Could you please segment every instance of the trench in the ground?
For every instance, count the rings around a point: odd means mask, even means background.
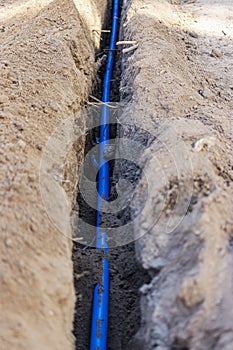
[[[108,258],[110,273],[109,307],[108,330],[108,349],[111,350],[129,349],[131,341],[138,330],[141,322],[139,289],[144,283],[148,283],[150,279],[147,273],[138,265],[135,255],[135,248],[134,243],[109,249],[108,254]],[[74,326],[74,333],[76,340],[76,350],[88,349],[90,336],[93,292],[95,284],[99,281],[102,270],[102,256],[100,252],[87,244],[87,246],[75,242],[73,246],[74,282],[77,300],[76,302]],[[89,235],[95,238],[95,231],[96,211],[87,204],[79,191],[77,198],[79,213],[79,218],[91,225],[93,229]],[[111,101],[119,101],[119,87],[121,75],[120,53],[117,52],[115,57],[114,70],[112,82],[111,97]],[[100,82],[103,80],[104,65],[99,71],[95,81],[92,94],[101,100],[101,95],[102,87]],[[99,131],[95,128],[87,133],[85,148],[86,155],[96,143],[96,135]],[[103,38],[100,49],[96,54],[96,58],[100,59],[102,55],[107,53],[107,47],[109,39],[109,34],[102,33]],[[104,27],[110,29],[111,25],[111,7],[109,2]],[[114,163],[110,161],[111,175],[111,183],[116,182],[116,177],[121,177],[121,173],[113,176],[114,170]],[[84,175],[94,181],[91,171],[92,167],[90,164],[86,170],[84,166]],[[117,124],[111,125],[111,139],[117,134]],[[128,214],[126,210],[118,220],[123,225]],[[88,234],[79,227],[79,231],[78,236],[82,237]],[[114,198],[115,188],[113,185],[109,191]],[[82,177],[79,182],[82,183]]]

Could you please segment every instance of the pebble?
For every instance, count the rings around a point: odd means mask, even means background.
[[[34,174],[28,174],[28,181],[31,182],[35,182],[36,180],[36,175]]]
[[[23,140],[19,140],[17,144],[18,144],[18,145],[21,149],[25,149],[26,145],[26,144]]]
[[[216,57],[219,58],[223,56],[223,54],[221,50],[219,49],[212,49],[210,56],[212,57]]]
[[[5,240],[5,244],[7,247],[11,247],[13,242],[12,241],[10,238],[8,238]]]
[[[216,142],[216,139],[214,137],[210,136],[205,136],[207,137],[202,138],[196,142],[195,142],[194,146],[193,146],[196,152],[200,152],[204,147],[204,146],[208,146],[210,147],[215,146]]]
[[[198,34],[196,32],[190,31],[186,34],[190,34],[188,35],[194,38],[198,38]]]
[[[1,33],[2,32],[5,32],[6,30],[6,28],[3,24],[0,28]]]
[[[20,260],[19,261],[19,266],[22,267],[20,268],[25,267],[25,263],[22,259]]]
[[[40,29],[39,31],[38,29],[38,34],[42,36],[46,35],[45,34],[45,32]]]

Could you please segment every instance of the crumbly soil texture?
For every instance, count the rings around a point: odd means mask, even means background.
[[[79,112],[88,101],[95,75],[95,51],[99,44],[99,38],[92,33],[93,25],[97,31],[102,28],[107,1],[99,1],[97,5],[90,1],[85,1],[85,10],[82,1],[20,0],[0,0],[0,36],[1,46],[0,79],[1,90],[0,103],[0,136],[1,140],[0,161],[0,181],[1,209],[0,228],[1,235],[0,248],[0,282],[1,286],[0,349],[31,350],[74,349],[73,325],[75,301],[75,294],[73,282],[72,245],[71,238],[70,211],[76,198],[76,189],[78,180],[79,166],[83,158],[85,137],[85,119]],[[72,143],[67,139],[68,145],[65,159],[59,159],[59,152],[63,133],[58,134],[58,144],[48,152],[47,144],[56,129],[63,124],[66,120],[74,121],[70,131],[75,129],[81,133],[79,139]],[[48,157],[45,166],[41,166],[44,155]],[[50,184],[41,184],[43,179],[49,180]],[[62,200],[56,196],[63,193]]]
[[[232,186],[233,172],[232,163],[233,99],[232,79],[233,75],[232,46],[233,29],[232,22],[233,6],[232,1],[201,0],[197,1],[134,0],[124,2],[124,18],[121,29],[122,39],[136,41],[138,46],[122,56],[122,78],[120,90],[126,105],[119,120],[127,128],[127,124],[136,125],[129,136],[141,146],[128,150],[120,140],[118,147],[118,154],[133,157],[143,174],[130,201],[130,211],[133,219],[137,260],[152,276],[151,283],[141,286],[141,327],[134,340],[132,349],[159,350],[176,350],[231,349],[233,337],[232,299],[233,287],[233,275],[232,234],[233,230],[232,205]],[[139,138],[142,133],[149,136],[147,146]]]
[[[122,229],[118,237],[111,237],[118,247],[110,249],[108,255],[110,270],[109,334],[108,350],[232,350],[233,336],[233,217],[232,192],[233,80],[233,5],[231,0],[123,0],[119,40],[136,41],[137,45],[123,52],[129,45],[119,46],[117,52],[112,99],[121,103],[121,112],[112,131],[117,139],[115,146],[116,157],[123,160],[111,166],[112,202],[121,194],[126,207],[117,218],[108,218],[108,225],[117,225]],[[100,47],[101,37],[106,38],[108,34],[99,32],[101,28],[109,29],[109,21],[105,21],[106,8],[111,9],[110,1],[73,0],[0,0],[1,77],[0,116],[1,129],[0,172],[1,215],[0,228],[2,238],[0,244],[1,259],[0,276],[1,287],[0,348],[4,350],[48,350],[89,349],[92,301],[94,285],[100,279],[102,255],[93,248],[93,242],[86,246],[70,240],[74,214],[93,224],[94,234],[95,212],[89,209],[78,194],[80,179],[80,166],[90,145],[88,140],[85,147],[86,114],[79,113],[91,100],[91,93],[99,98],[106,51]],[[73,121],[71,129],[82,135],[67,148],[67,156],[63,161],[59,157],[59,147],[51,147],[52,153],[48,153],[47,143],[56,129],[68,118]],[[48,156],[46,166],[41,168],[44,155]],[[50,183],[41,182],[41,178],[49,179]],[[65,133],[58,134],[59,143]],[[127,180],[117,187],[120,179]],[[130,231],[125,228],[130,223]]]
[[[120,248],[111,249],[107,255],[110,270],[109,315],[108,344],[108,349],[114,350],[117,349],[132,349],[131,341],[139,329],[141,321],[140,312],[140,299],[139,288],[145,283],[150,281],[149,277],[136,261],[135,256],[134,243]],[[76,350],[88,349],[90,341],[91,320],[93,293],[95,284],[99,282],[101,277],[102,255],[95,250],[90,248],[83,250],[83,246],[75,245],[73,251],[75,290],[77,294],[77,301],[74,328],[74,333],[76,337]]]
[[[110,248],[106,255],[109,265],[109,303],[108,326],[108,349],[119,349],[126,350],[132,348],[132,339],[138,331],[141,323],[140,300],[140,295],[139,290],[142,285],[149,282],[150,278],[137,261],[135,254],[135,246],[134,242],[113,248],[113,241],[109,241]],[[87,241],[86,245],[74,242],[73,251],[74,277],[74,284],[76,292],[76,307],[74,325],[74,333],[76,340],[76,350],[88,349],[90,342],[93,294],[95,285],[101,281],[102,277],[102,262],[103,254],[95,249],[96,221],[96,211],[87,204],[83,198],[80,190],[77,196],[77,210],[81,219],[88,222],[92,227],[87,238],[87,233],[80,223],[76,228],[77,232],[74,233],[76,237],[85,237]],[[120,56],[120,52],[116,52],[113,74],[111,94],[111,101],[115,101],[119,102],[119,90],[121,74]],[[105,68],[105,64],[99,66],[92,94],[99,99],[101,99],[103,79]],[[96,60],[105,62],[109,43],[110,35],[107,33],[103,33],[100,47],[96,52]],[[96,139],[99,135],[98,127],[93,129],[89,126],[90,129],[86,136],[85,151],[86,159],[89,151],[96,145]],[[113,200],[116,196],[115,184],[122,174],[114,172],[115,166],[115,161],[110,161],[110,199]],[[110,215],[106,218],[102,217],[103,222],[107,219],[107,226],[111,227],[116,224],[121,227],[129,218],[129,214],[126,209],[125,215]],[[94,166],[92,158],[87,163],[83,170],[83,176],[87,177],[95,183],[96,179],[92,174],[92,170]],[[112,8],[110,3],[106,15],[104,28],[111,29],[111,14]],[[117,134],[117,123],[115,119],[110,128],[110,137],[113,141]],[[98,153],[95,157],[98,163]],[[99,108],[99,117],[102,110]],[[81,177],[80,183],[81,185],[83,180]]]

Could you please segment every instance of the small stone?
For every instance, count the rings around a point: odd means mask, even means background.
[[[26,145],[26,144],[23,140],[19,140],[17,144],[18,144],[18,145],[21,149],[25,149]]]
[[[5,240],[5,244],[7,247],[11,247],[13,242],[12,241],[10,238],[8,238]]]
[[[196,32],[192,31],[188,31],[187,34],[192,37],[194,38],[198,38],[198,34]]]
[[[216,57],[219,58],[223,56],[223,54],[221,50],[217,49],[212,49],[210,56],[212,57]]]
[[[28,174],[28,181],[31,182],[31,183],[36,181],[36,175],[34,174]]]
[[[215,146],[216,142],[216,139],[214,137],[210,136],[205,136],[207,137],[204,137],[200,139],[194,143],[193,148],[194,148],[196,152],[200,152],[205,146],[211,147]]]
[[[42,32],[41,28],[39,31],[38,29],[38,34],[42,36],[46,35],[45,34],[43,30]]]

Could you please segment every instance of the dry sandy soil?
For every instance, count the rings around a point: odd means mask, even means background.
[[[74,349],[74,341],[72,333],[75,301],[73,282],[73,269],[71,257],[71,241],[63,236],[49,219],[40,194],[39,175],[40,162],[48,139],[54,130],[64,119],[75,116],[88,99],[94,75],[94,56],[96,40],[92,35],[93,21],[96,29],[101,29],[105,11],[104,0],[95,5],[90,1],[85,2],[85,16],[80,1],[0,1],[1,34],[1,75],[0,79],[1,89],[0,105],[1,143],[0,157],[1,169],[1,221],[0,225],[1,237],[1,268],[0,272],[1,288],[1,313],[0,348],[5,350],[10,349]],[[64,168],[64,178],[72,181],[70,203],[75,197],[74,187],[77,182],[78,166],[83,156],[84,137],[75,145],[71,145],[69,169]],[[67,222],[62,206],[57,209],[57,215]],[[76,124],[83,129],[85,120],[78,119]],[[50,204],[56,208],[56,198]],[[70,231],[68,225],[65,230]]]
[[[138,41],[138,48],[122,56],[121,100],[126,104],[119,121],[136,124],[142,131],[137,139],[137,130],[127,134],[138,142],[144,131],[143,146],[136,159],[145,174],[136,189],[131,207],[135,238],[141,237],[136,244],[136,255],[141,268],[150,275],[151,281],[141,286],[141,327],[127,349],[160,350],[232,350],[233,334],[233,258],[232,175],[233,51],[233,3],[229,0],[170,1],[162,0],[124,0],[120,39]],[[92,34],[92,29],[100,29],[103,23],[106,1],[99,2],[75,0],[0,0],[1,39],[1,94],[0,98],[1,148],[0,152],[1,178],[0,192],[1,196],[0,246],[1,260],[0,278],[1,282],[1,313],[0,348],[5,350],[74,349],[74,339],[72,333],[75,302],[71,253],[71,241],[63,236],[49,219],[42,199],[39,178],[40,164],[48,139],[65,118],[73,117],[79,129],[84,131],[85,119],[77,118],[78,112],[87,102],[95,74],[94,50],[99,46],[99,37]],[[68,201],[71,208],[76,196],[79,165],[83,157],[84,137],[71,148],[61,176],[70,182]],[[64,216],[64,206],[57,207],[56,198],[50,197],[57,216],[69,223],[69,215]],[[123,342],[120,338],[117,350],[124,349]],[[70,234],[71,226],[65,225],[66,234]],[[53,170],[50,165],[47,170],[50,176]],[[124,147],[119,143],[119,154]]]
[[[125,1],[125,17],[122,23],[122,35],[125,39],[138,41],[138,47],[133,53],[123,56],[122,97],[128,104],[121,118],[122,123],[128,122],[135,123],[154,137],[145,151],[141,152],[140,163],[146,175],[139,184],[132,210],[143,208],[134,220],[135,237],[139,237],[145,232],[144,236],[137,242],[137,256],[142,265],[151,275],[151,283],[143,286],[141,292],[142,326],[136,337],[133,349],[175,350],[232,349],[233,333],[232,295],[233,291],[232,218],[232,145],[233,89],[232,84],[233,72],[232,49],[233,28],[232,24],[233,6],[232,1],[149,1],[132,0],[130,3]],[[142,203],[142,194],[148,188],[148,195],[146,202]]]

